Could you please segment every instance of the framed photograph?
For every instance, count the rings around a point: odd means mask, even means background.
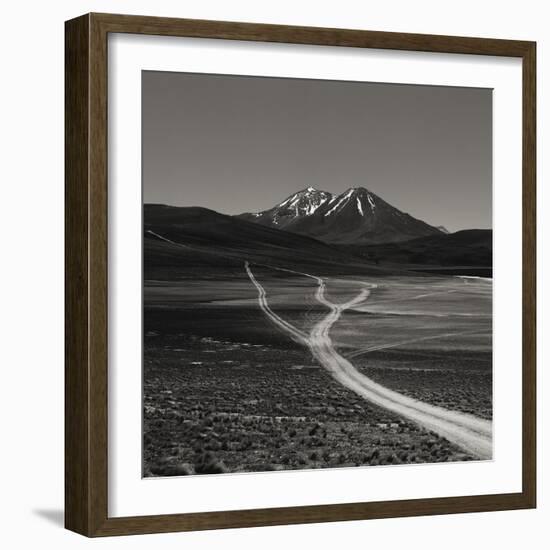
[[[66,528],[88,536],[100,536],[532,508],[536,506],[535,299],[535,48],[534,42],[102,14],[89,14],[66,22]]]

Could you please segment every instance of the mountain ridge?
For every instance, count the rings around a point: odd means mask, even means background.
[[[337,195],[310,186],[287,197],[280,203],[269,209],[253,213],[245,212],[235,217],[262,225],[312,237],[327,243],[336,244],[369,244],[404,241],[419,237],[441,234],[442,230],[397,209],[371,191],[363,187],[352,187]]]
[[[143,211],[144,227],[144,272],[146,278],[164,280],[172,277],[178,279],[196,272],[214,277],[219,276],[219,266],[224,266],[224,276],[235,275],[242,276],[244,261],[288,269],[295,269],[327,274],[345,273],[354,274],[388,274],[396,271],[378,267],[372,262],[358,257],[336,247],[312,238],[252,223],[202,207],[178,207],[159,204],[144,204]]]

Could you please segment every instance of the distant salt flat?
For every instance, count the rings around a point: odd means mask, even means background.
[[[493,282],[493,278],[492,277],[472,276],[461,275],[457,275],[456,277],[462,279],[468,279],[481,280],[489,282]]]

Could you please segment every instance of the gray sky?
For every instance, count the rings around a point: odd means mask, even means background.
[[[144,202],[186,206],[203,206],[228,214],[268,209],[296,191],[311,186],[337,194],[351,187],[366,187],[394,206],[433,225],[443,225],[452,231],[467,228],[490,228],[492,224],[492,91],[487,89],[457,88],[311,80],[158,72],[146,71],[142,77]]]

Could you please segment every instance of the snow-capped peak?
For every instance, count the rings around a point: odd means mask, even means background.
[[[344,209],[349,202],[354,199],[359,214],[364,217],[366,209],[370,208],[370,209],[373,214],[376,206],[375,198],[369,191],[362,187],[352,187],[333,199],[334,204],[325,214],[325,216],[330,216]]]
[[[439,233],[445,229],[432,227],[425,223],[403,213],[364,187],[351,187],[341,193],[334,195],[310,185],[294,193],[272,208],[256,213],[247,213],[240,215],[243,219],[275,228],[306,235],[328,242],[384,242],[380,239],[402,240]]]
[[[376,207],[376,203],[375,198],[371,193],[371,192],[366,189],[362,187],[352,188],[350,189],[357,198],[357,200],[361,202],[362,207],[368,205],[372,213],[374,213]]]
[[[368,190],[362,187],[352,187],[337,196],[325,191],[319,190],[312,186],[308,187],[295,193],[270,210],[251,214],[254,219],[262,218],[267,214],[274,224],[278,226],[287,224],[298,218],[311,216],[319,210],[320,215],[324,217],[330,217],[347,209],[347,205],[354,204],[355,212],[364,218],[369,210],[373,215],[376,207],[376,196],[371,194]]]
[[[277,224],[280,217],[293,218],[301,216],[310,216],[320,207],[325,203],[329,203],[332,199],[332,194],[324,191],[319,190],[309,185],[307,188],[292,195],[276,206],[273,210],[275,211],[274,216]]]

